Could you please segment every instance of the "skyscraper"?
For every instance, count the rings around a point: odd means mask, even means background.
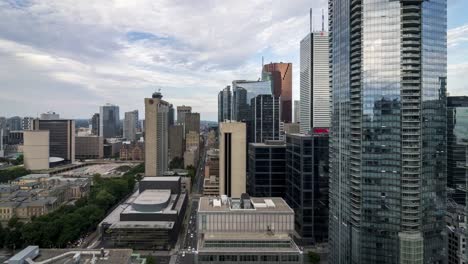
[[[175,113],[174,108],[172,104],[169,105],[168,120],[168,124],[169,126],[173,126],[175,121]]]
[[[232,82],[232,103],[231,105],[232,109],[231,119],[237,121],[247,121],[250,117],[250,107],[251,99],[261,94],[270,95],[272,94],[272,87],[271,81],[252,81],[240,80],[236,80]]]
[[[132,141],[136,140],[136,136],[139,119],[138,110],[136,110],[129,112],[125,112],[125,116],[123,126],[123,137],[128,140]]]
[[[259,95],[251,99],[251,122],[248,124],[252,127],[249,129],[252,134],[249,138],[249,142],[263,143],[267,140],[280,140],[280,116],[279,118],[280,113],[279,98],[274,97],[271,95]]]
[[[114,105],[110,104],[105,105],[100,107],[100,116],[99,114],[100,119],[99,124],[100,124],[99,135],[104,138],[114,138],[120,136],[120,125],[119,106]]]
[[[33,117],[24,117],[22,120],[22,130],[31,130],[33,129],[33,125],[34,119]]]
[[[183,124],[185,120],[185,114],[187,113],[191,113],[193,107],[189,106],[181,105],[183,106],[177,106],[177,123],[179,124]]]
[[[313,132],[313,128],[326,128],[330,127],[330,109],[329,102],[330,98],[329,87],[329,58],[328,33],[321,31],[308,33],[306,37],[300,42],[300,132],[304,134],[308,134]]]
[[[294,123],[300,123],[300,101],[298,100],[294,100]]]
[[[246,192],[246,127],[245,123],[239,122],[222,122],[220,125],[220,177],[219,181],[220,185],[220,195],[226,195],[229,197],[240,198],[241,194]]]
[[[157,92],[152,94],[152,98],[145,98],[145,176],[162,176],[163,172],[167,171],[168,163],[168,121],[169,103],[163,101],[161,93]]]
[[[195,132],[200,133],[200,114],[198,113],[186,113],[184,117],[184,123],[185,135],[187,135],[190,131],[194,131]]]
[[[91,133],[94,135],[100,135],[100,115],[99,113],[95,113],[92,117],[91,122]]]
[[[182,158],[183,157],[184,149],[184,129],[183,125],[172,125],[174,126],[169,126],[169,133],[168,137],[169,147],[169,155],[170,160],[174,159],[176,157]]]
[[[9,130],[10,131],[17,131],[22,130],[22,118],[18,116],[14,116],[7,119],[7,127]]]
[[[445,231],[446,177],[446,85],[447,0],[420,1],[404,0],[397,1],[379,0],[369,1],[329,0],[329,24],[331,90],[330,169],[330,217],[329,240],[330,250],[329,263],[349,263],[446,263],[447,256]]]
[[[280,98],[281,112],[280,118],[282,122],[289,123],[292,121],[292,63],[271,63],[263,66],[263,79],[272,81],[272,94],[276,97]]]
[[[447,183],[448,187],[455,188],[459,186],[466,188],[466,173],[468,138],[468,96],[451,96],[447,98]]]
[[[45,113],[43,113],[40,115],[40,119],[45,120],[56,120],[60,119],[60,118],[59,114],[51,111]]]
[[[226,120],[231,120],[231,103],[232,105],[231,99],[231,95],[232,97],[230,86],[228,86],[218,93],[218,122],[220,123],[225,121]]]

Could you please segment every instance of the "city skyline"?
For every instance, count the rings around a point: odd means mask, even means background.
[[[299,99],[299,41],[309,30],[309,8],[313,7],[315,29],[320,30],[321,9],[327,10],[326,1],[296,1],[292,3],[263,1],[242,3],[224,1],[221,7],[204,0],[196,6],[189,2],[175,3],[160,1],[129,3],[123,1],[89,4],[58,1],[21,1],[0,2],[0,13],[5,20],[0,26],[0,56],[7,66],[0,72],[3,84],[0,88],[0,112],[5,116],[34,116],[50,110],[60,113],[64,118],[90,118],[100,105],[111,103],[121,106],[121,114],[136,109],[144,113],[142,98],[160,88],[165,97],[175,105],[192,105],[194,112],[200,112],[202,120],[216,120],[217,97],[213,95],[235,79],[259,79],[261,67],[261,57],[265,56],[265,62],[293,62],[293,99]],[[468,70],[468,48],[468,21],[462,13],[468,5],[465,1],[448,0],[448,90],[451,95],[461,95],[466,86],[463,82],[463,73]],[[228,11],[246,23],[237,25],[224,13]],[[176,23],[163,22],[167,18],[183,14]],[[203,8],[205,16],[197,16],[199,8]],[[30,97],[40,97],[44,99],[31,102]],[[201,25],[195,30],[191,28],[193,24]],[[127,19],[134,16],[141,19]],[[160,6],[168,7],[161,11]],[[76,35],[76,31],[85,33]]]

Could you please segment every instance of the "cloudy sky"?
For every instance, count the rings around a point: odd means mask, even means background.
[[[265,56],[265,62],[276,61],[293,62],[293,79],[294,97],[299,98],[298,60],[299,54],[299,42],[309,30],[309,7],[314,8],[315,28],[320,29],[321,9],[326,9],[327,0],[103,0],[0,0],[0,116],[36,116],[42,112],[53,110],[68,118],[90,118],[100,105],[110,103],[119,105],[121,113],[135,109],[143,111],[143,98],[160,88],[165,99],[176,105],[191,105],[195,111],[201,112],[203,120],[215,120],[217,113],[217,92],[235,79],[258,79],[261,68],[261,57]],[[448,0],[449,90],[452,95],[468,94],[468,19],[465,13],[468,8],[468,0]]]

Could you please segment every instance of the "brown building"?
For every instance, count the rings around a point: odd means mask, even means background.
[[[264,78],[269,79],[273,82],[273,95],[276,97],[280,97],[281,113],[281,121],[287,123],[292,122],[292,63],[281,63],[271,63],[263,66],[263,70],[264,74]]]
[[[99,159],[103,158],[104,154],[104,141],[102,137],[98,136],[75,136],[75,159]]]
[[[200,134],[197,132],[193,131],[189,131],[186,135],[186,148],[184,149],[188,150],[192,148],[196,148],[198,149],[200,145]]]
[[[198,113],[185,113],[184,121],[185,129],[185,135],[186,135],[191,131],[193,131],[199,133],[200,131],[200,114]]]
[[[184,129],[183,125],[172,125],[174,126],[169,126],[169,150],[170,162],[173,158],[177,157],[182,158],[184,153]]]
[[[128,160],[143,161],[144,159],[144,147],[143,143],[137,142],[138,143],[128,144],[123,144],[121,148],[120,149],[120,160]]]

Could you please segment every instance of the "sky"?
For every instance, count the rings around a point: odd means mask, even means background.
[[[309,8],[313,8],[314,29],[321,30],[321,9],[327,10],[327,0],[98,0],[0,0],[0,116],[36,116],[47,111],[56,111],[64,118],[91,118],[92,114],[99,111],[99,106],[108,103],[119,105],[122,119],[125,112],[136,109],[144,116],[144,99],[160,88],[164,99],[175,105],[191,105],[194,112],[201,112],[201,120],[217,120],[217,93],[236,79],[257,80],[260,76],[262,56],[268,62],[293,62],[293,97],[299,100],[299,43],[309,30]],[[450,95],[468,94],[468,18],[465,13],[468,8],[468,0],[448,0],[448,88]]]

